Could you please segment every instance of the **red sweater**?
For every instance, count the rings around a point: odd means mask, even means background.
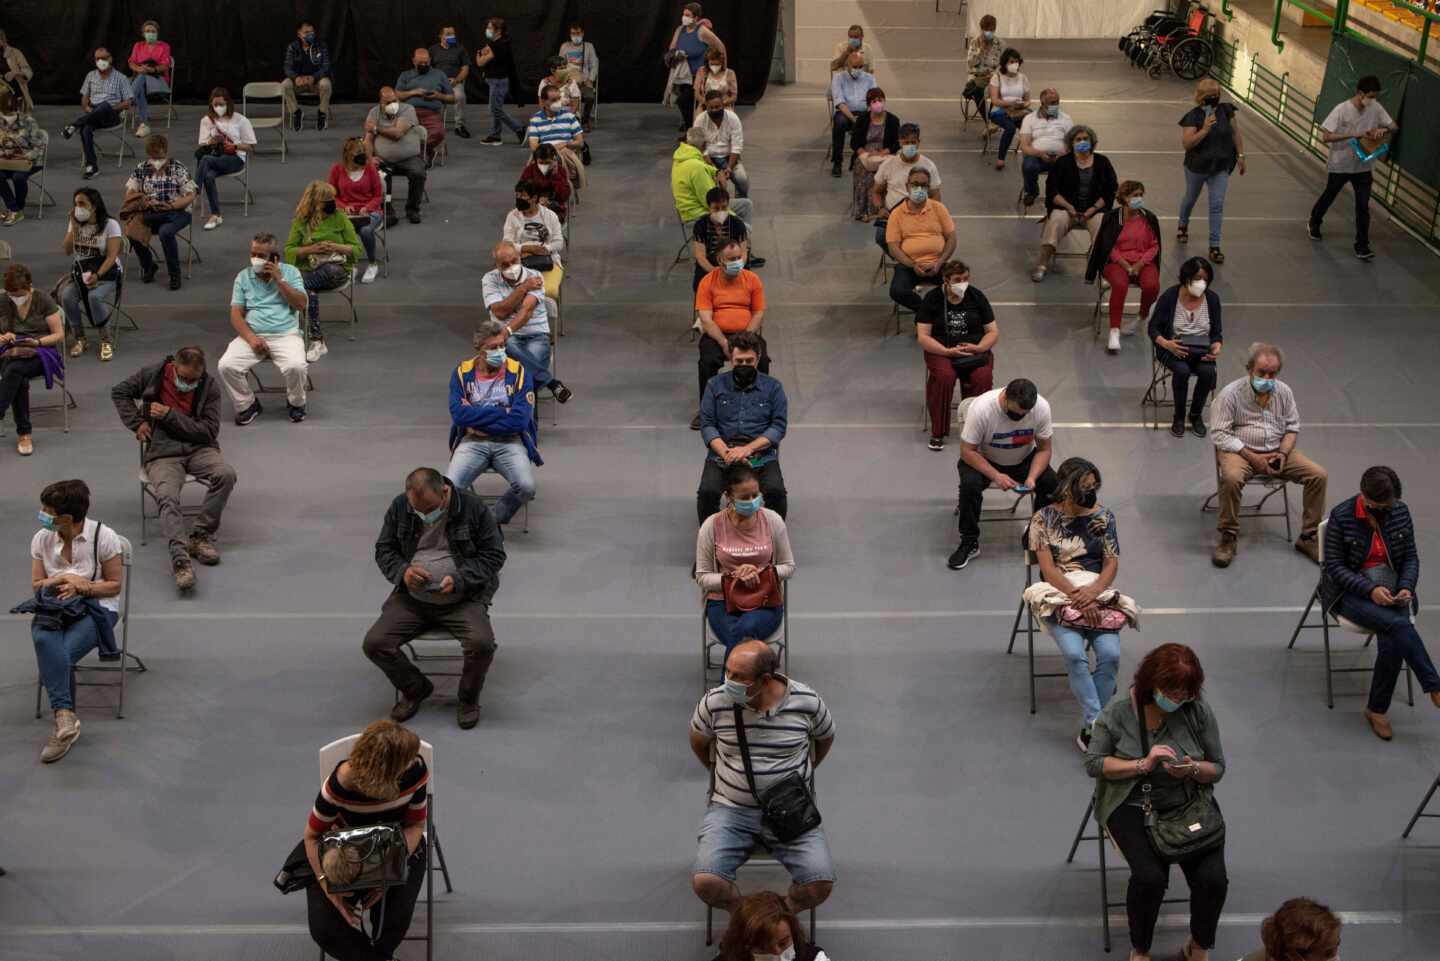
[[[536,163],[532,160],[522,170],[521,179],[547,184],[551,188],[550,209],[554,211],[561,222],[565,223],[571,190],[568,178],[562,166],[563,161],[556,159],[548,175],[542,175]]]
[[[341,212],[347,212],[354,208],[368,214],[380,210],[383,199],[383,184],[376,165],[370,162],[364,169],[363,176],[356,180],[352,181],[344,164],[337,162],[330,169],[327,182],[336,189],[337,195],[336,202]]]

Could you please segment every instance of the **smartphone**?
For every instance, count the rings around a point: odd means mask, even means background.
[[[1030,493],[1032,489],[1029,485],[1022,484],[1018,484],[1011,488],[1013,493],[1021,494]]]
[[[1203,112],[1207,118],[1215,114],[1215,108],[1211,106],[1207,105],[1203,107]]]
[[[1187,756],[1182,756],[1175,759],[1167,759],[1164,763],[1167,768],[1188,768],[1193,766],[1195,762]]]

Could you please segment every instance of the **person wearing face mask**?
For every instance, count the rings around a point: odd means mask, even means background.
[[[497,524],[503,527],[536,495],[534,467],[543,464],[537,446],[533,388],[523,366],[505,352],[510,330],[502,322],[488,317],[480,323],[473,338],[477,355],[460,363],[452,373],[449,382],[449,407],[452,422],[449,443],[451,459],[444,474],[457,489],[469,491],[478,476],[493,468],[510,486],[498,499],[493,510]]]
[[[131,85],[124,75],[114,69],[112,56],[106,47],[98,47],[94,54],[95,69],[88,72],[80,89],[82,114],[61,129],[62,136],[68,140],[78,133],[81,139],[84,160],[83,177],[88,180],[99,173],[94,143],[94,131],[114,128],[124,122],[124,115],[133,104]]]
[[[1205,673],[1192,648],[1171,642],[1150,650],[1137,668],[1131,689],[1113,697],[1097,717],[1085,756],[1085,771],[1096,780],[1093,816],[1120,849],[1130,869],[1126,905],[1131,946],[1130,961],[1148,961],[1161,906],[1167,891],[1171,863],[1158,854],[1149,837],[1149,810],[1160,816],[1179,809],[1195,794],[1213,796],[1214,785],[1225,775],[1226,766],[1215,713],[1202,697]],[[1228,888],[1223,835],[1217,843],[1177,860],[1190,890],[1190,933],[1179,956],[1184,961],[1209,961]]]
[[[562,225],[566,222],[572,190],[566,168],[560,163],[558,153],[553,145],[541,144],[522,170],[520,180],[544,186],[548,192],[544,205],[554,212]]]
[[[1118,181],[1112,164],[1105,156],[1094,152],[1098,140],[1094,130],[1086,125],[1073,125],[1063,140],[1065,151],[1052,165],[1046,183],[1046,216],[1043,222],[1040,255],[1031,275],[1032,282],[1041,282],[1048,273],[1057,249],[1072,229],[1083,227],[1090,235],[1092,248],[1103,221],[1103,215],[1113,207]]]
[[[429,47],[428,52],[432,68],[448,79],[454,98],[454,117],[456,134],[463,139],[469,139],[471,135],[464,122],[464,110],[467,95],[465,85],[469,75],[471,53],[459,40],[456,30],[453,25],[445,25],[440,29],[438,43]]]
[[[694,578],[704,594],[705,617],[716,638],[722,642],[726,659],[733,648],[746,638],[770,638],[780,628],[783,618],[781,585],[794,574],[795,563],[784,520],[773,510],[766,508],[756,472],[738,461],[724,470],[725,507],[703,520],[697,536]]]
[[[920,125],[913,123],[903,123],[898,126],[898,145],[894,156],[886,157],[876,170],[868,202],[871,210],[876,211],[875,233],[876,243],[885,250],[885,232],[888,222],[888,212],[905,201],[908,196],[908,179],[912,169],[924,169],[930,178],[927,190],[927,197],[942,203],[942,181],[938,169],[932,160],[920,152],[921,136]]]
[[[1261,924],[1261,940],[1263,947],[1243,957],[1239,961],[1339,961],[1342,920],[1326,906],[1308,898],[1300,897],[1287,900]]]
[[[142,470],[158,508],[160,522],[168,541],[172,573],[178,590],[189,591],[197,584],[191,558],[206,566],[218,564],[221,558],[214,542],[226,505],[238,478],[234,467],[226,463],[218,442],[221,410],[221,392],[218,382],[207,373],[205,352],[198,346],[183,347],[157,364],[144,367],[111,388],[111,398],[122,423],[140,441]],[[207,488],[203,505],[189,533],[179,499],[188,474]]]
[[[1310,212],[1307,233],[1314,242],[1322,239],[1320,228],[1325,215],[1346,184],[1350,185],[1354,193],[1356,230],[1354,250],[1357,258],[1363,261],[1372,260],[1374,255],[1369,245],[1369,204],[1374,163],[1399,126],[1379,102],[1382,85],[1375,75],[1366,75],[1357,81],[1355,93],[1332,108],[1321,127],[1321,141],[1329,147],[1326,187]]]
[[[136,138],[146,137],[150,134],[148,95],[153,94],[171,94],[173,63],[170,45],[160,40],[158,22],[148,19],[142,26],[142,39],[134,43],[128,59],[128,65],[132,73],[131,89],[137,117]]]
[[[204,190],[210,214],[203,226],[203,230],[212,230],[223,223],[217,180],[223,176],[238,173],[245,169],[249,151],[256,145],[256,137],[250,121],[242,114],[236,112],[227,88],[217,87],[210,92],[209,109],[200,122],[196,177]]]
[[[316,130],[323,131],[327,128],[332,90],[332,66],[327,45],[318,37],[314,24],[304,21],[297,25],[296,39],[289,44],[284,57],[284,79],[281,83],[284,109],[290,118],[293,129],[298,132],[303,128],[303,114],[297,100],[299,95],[315,95],[318,99]]]
[[[182,282],[177,235],[192,222],[191,208],[199,189],[185,166],[168,155],[168,139],[156,133],[146,143],[147,160],[137,166],[125,184],[126,193],[120,218],[125,224],[125,232],[141,266],[141,283],[152,283],[159,269],[148,241],[152,234],[158,236],[167,269],[170,290],[180,290]]]
[[[479,696],[498,647],[488,614],[506,558],[503,537],[494,514],[477,495],[452,483],[435,469],[420,467],[407,475],[404,493],[396,496],[388,508],[375,547],[375,559],[382,574],[394,587],[364,639],[363,652],[384,673],[399,695],[389,715],[397,723],[412,718],[435,686],[404,653],[402,647],[428,631],[439,629],[452,634],[462,647],[463,659],[457,697],[457,724],[463,729],[475,728],[480,716]]]
[[[34,450],[30,417],[30,381],[44,376],[47,389],[64,370],[64,329],[60,308],[47,293],[35,289],[31,272],[24,264],[13,263],[5,270],[3,283],[4,295],[0,299],[0,421],[7,411],[13,411],[17,435],[16,451],[23,456],[30,456]]]
[[[873,73],[874,69],[873,47],[865,43],[863,25],[853,23],[848,29],[846,38],[836,42],[830,64],[831,74],[847,69],[851,54],[858,53],[862,56],[861,69]]]
[[[703,398],[708,383],[731,358],[731,335],[745,331],[756,336],[760,343],[760,372],[768,373],[770,361],[763,337],[766,308],[764,285],[758,275],[745,267],[747,252],[746,244],[732,238],[721,248],[718,266],[704,277],[696,288],[694,303],[701,329],[698,345],[699,394]]]
[[[714,375],[705,385],[700,406],[701,438],[708,451],[697,492],[697,522],[701,524],[718,510],[725,485],[725,470],[735,465],[745,465],[755,472],[764,501],[781,519],[787,515],[788,497],[778,457],[778,447],[786,432],[788,420],[788,403],[782,384],[764,372],[767,366],[763,339],[751,331],[741,331],[727,337],[727,353],[732,370]]]
[[[960,484],[957,521],[960,543],[946,562],[951,570],[962,570],[980,551],[979,526],[984,491],[992,484],[1006,492],[1033,492],[1033,508],[1038,511],[1052,501],[1058,478],[1050,466],[1054,431],[1050,405],[1029,379],[1015,378],[1000,389],[989,391],[961,405],[961,456],[957,466]]]
[[[970,40],[967,58],[969,78],[962,92],[962,96],[973,103],[977,114],[983,117],[986,92],[992,76],[998,68],[1004,45],[996,35],[997,22],[995,16],[987,14],[981,17],[979,23],[979,33]],[[986,128],[993,132],[995,126],[985,117]]]
[[[1178,285],[1160,294],[1151,313],[1147,332],[1155,347],[1155,359],[1171,371],[1174,410],[1171,431],[1175,437],[1184,437],[1189,379],[1195,377],[1195,390],[1188,403],[1190,430],[1198,437],[1205,437],[1207,432],[1202,416],[1205,404],[1216,383],[1216,364],[1223,345],[1220,298],[1212,288],[1213,268],[1204,258],[1192,257],[1181,265]]]
[[[987,98],[990,105],[989,121],[1001,130],[995,170],[1004,170],[1005,159],[1020,122],[1028,115],[1031,102],[1031,88],[1027,77],[1021,70],[1023,58],[1017,49],[1007,47],[1001,55],[998,69],[992,73],[987,90]]]
[[[564,273],[562,258],[565,246],[563,229],[556,213],[539,202],[544,187],[521,179],[515,186],[515,207],[506,216],[502,232],[502,239],[515,245],[520,251],[522,264],[526,267],[540,272],[545,281],[544,292],[547,297],[558,300]]]
[[[304,341],[297,322],[297,313],[308,304],[301,270],[280,260],[279,242],[273,234],[261,232],[251,240],[249,263],[237,274],[233,283],[230,318],[235,335],[216,367],[229,394],[238,427],[250,424],[262,413],[262,407],[245,374],[264,359],[272,360],[284,380],[288,413],[296,424],[304,419],[307,395],[308,373]]]
[[[709,214],[694,221],[692,251],[695,261],[691,291],[697,291],[701,282],[713,271],[723,267],[723,250],[732,242],[739,243],[747,266],[752,270],[764,266],[764,259],[750,256],[748,228],[744,220],[730,212],[731,197],[725,187],[717,186],[710,189],[706,197]]]
[[[1145,186],[1137,181],[1124,181],[1116,189],[1116,207],[1104,215],[1091,247],[1085,278],[1088,284],[1101,277],[1109,289],[1109,331],[1106,351],[1113,355],[1119,352],[1121,334],[1132,335],[1138,327],[1138,318],[1133,324],[1125,322],[1124,306],[1130,283],[1138,283],[1141,291],[1139,318],[1147,318],[1158,293],[1161,256],[1161,237],[1158,219],[1145,205]]]
[[[16,96],[19,107],[26,113],[33,111],[34,105],[29,88],[29,83],[34,77],[34,72],[26,57],[20,49],[9,43],[5,31],[0,28],[0,90],[7,88]]]
[[[1407,666],[1434,705],[1440,709],[1440,676],[1413,621],[1419,610],[1417,592],[1420,569],[1412,517],[1402,498],[1401,480],[1393,469],[1379,464],[1363,471],[1358,493],[1332,508],[1326,530],[1319,595],[1327,615],[1347,620],[1376,635],[1377,654],[1364,715],[1373,732],[1384,741],[1392,740],[1393,730],[1387,715],[1401,669]]]
[[[877,85],[874,75],[863,69],[863,56],[853,51],[848,58],[845,70],[834,73],[830,84],[829,99],[833,105],[831,153],[831,175],[836,178],[840,177],[846,135],[851,132],[861,116],[868,113],[871,102],[868,95]]]
[[[586,40],[583,25],[577,20],[569,25],[568,41],[561,44],[558,53],[567,63],[571,77],[580,85],[582,106],[582,126],[587,132],[591,129],[598,88],[599,61],[594,44]]]
[[[16,97],[10,90],[0,87],[0,206],[0,226],[11,226],[23,220],[28,197],[28,178],[41,170],[39,165],[48,143],[48,136],[30,113],[22,113]]]
[[[740,897],[731,914],[729,923],[720,943],[720,952],[713,961],[829,961],[828,955],[818,946],[806,940],[800,919],[781,895],[767,890]]]
[[[981,395],[992,389],[993,363],[992,349],[999,339],[998,327],[990,303],[982,292],[971,284],[969,267],[961,260],[946,261],[941,271],[942,283],[926,295],[916,316],[916,338],[922,350],[927,372],[925,394],[931,426],[929,450],[940,451],[950,431],[951,407],[957,381],[961,384],[962,399]]]
[[[547,58],[546,64],[549,71],[537,86],[537,101],[544,103],[544,91],[547,86],[559,91],[562,109],[567,110],[578,117],[581,110],[581,93],[579,83],[574,79],[568,62],[561,56]]]
[[[713,92],[720,92],[722,106],[727,109],[734,109],[738,96],[738,87],[735,71],[728,67],[726,53],[718,48],[710,48],[705,55],[705,62],[702,74],[695,82],[695,93],[697,100],[697,109],[703,109],[704,100]]]
[[[1238,551],[1239,509],[1243,486],[1258,474],[1303,486],[1301,532],[1294,549],[1319,564],[1318,527],[1324,510],[1328,475],[1326,470],[1296,449],[1300,420],[1293,390],[1277,378],[1283,366],[1283,353],[1277,345],[1257,341],[1247,350],[1246,375],[1233,381],[1217,392],[1211,408],[1210,435],[1216,449],[1218,481],[1218,541],[1211,559],[1216,567],[1228,567]]]
[[[531,119],[526,135],[532,154],[542,144],[549,144],[555,148],[560,159],[566,166],[576,190],[583,190],[587,184],[585,166],[580,159],[579,152],[584,149],[585,141],[581,124],[574,114],[566,108],[561,91],[548,85],[542,89],[541,108]]]
[[[708,198],[713,188],[727,184],[730,179],[728,173],[717,171],[703,152],[706,141],[706,134],[697,127],[691,127],[672,155],[671,184],[677,215],[687,227],[708,214]],[[730,212],[748,223],[753,213],[753,204],[749,198],[735,197],[730,202]]]
[[[503,19],[496,17],[488,21],[485,30],[485,38],[478,50],[475,60],[476,66],[482,69],[489,93],[488,104],[492,118],[491,132],[480,142],[493,146],[502,144],[502,125],[516,135],[518,144],[526,143],[525,128],[510,117],[505,108],[505,102],[516,76],[514,56],[508,29]]]
[[[879,168],[900,152],[899,130],[900,122],[898,117],[886,109],[886,95],[880,87],[872,87],[865,95],[867,109],[856,117],[850,136],[852,155],[850,166],[852,173],[852,206],[855,220],[868,221],[881,212],[872,206],[874,189]]]
[[[74,190],[71,210],[62,244],[62,251],[73,258],[70,274],[61,288],[61,300],[71,346],[70,357],[80,357],[86,352],[85,318],[100,331],[100,360],[109,361],[114,355],[113,334],[109,321],[123,275],[123,237],[120,223],[109,216],[103,197],[98,191],[87,187]]]
[[[1061,110],[1059,94],[1054,88],[1047,88],[1040,93],[1040,109],[1025,116],[1020,125],[1020,151],[1022,155],[1022,169],[1023,183],[1021,204],[1026,208],[1033,204],[1039,194],[1039,176],[1043,173],[1048,175],[1057,161],[1068,153],[1067,135],[1074,124],[1068,114]]]
[[[929,172],[917,167],[911,169],[907,178],[908,199],[890,211],[886,227],[886,243],[889,254],[896,262],[889,291],[891,299],[901,308],[915,312],[919,311],[922,300],[916,289],[922,283],[932,285],[939,281],[941,267],[953,254],[957,241],[954,222],[945,206],[929,197]]]
[[[1230,175],[1234,172],[1245,174],[1244,142],[1235,105],[1220,103],[1221,86],[1214,78],[1204,77],[1196,84],[1195,106],[1180,119],[1182,146],[1185,150],[1184,167],[1186,189],[1180,205],[1177,242],[1188,242],[1188,223],[1202,187],[1208,191],[1209,259],[1216,264],[1225,262],[1220,246],[1224,204]]]
[[[536,388],[550,390],[558,403],[567,403],[573,392],[550,372],[550,362],[552,347],[549,301],[544,294],[544,278],[539,272],[523,266],[519,246],[503,240],[493,247],[494,269],[486,273],[481,281],[483,302],[491,317],[509,327],[506,351],[524,366]]]
[[[667,54],[669,61],[674,64],[667,90],[674,97],[681,114],[681,134],[693,126],[696,99],[695,78],[700,77],[706,52],[711,48],[726,52],[725,45],[713,31],[709,21],[703,18],[701,3],[692,2],[684,5],[680,24],[672,35]]]
[[[385,190],[387,230],[398,222],[388,199],[392,196],[391,179],[396,173],[407,178],[406,219],[413,224],[422,223],[421,208],[427,176],[424,129],[420,124],[415,107],[400,101],[395,90],[387,86],[380,89],[378,105],[370,109],[364,122],[366,152],[377,159]]]
[[[41,491],[38,518],[41,527],[31,540],[32,589],[36,594],[36,604],[65,605],[73,616],[60,617],[54,609],[44,620],[38,616],[32,621],[31,631],[40,678],[54,716],[54,727],[39,758],[46,764],[61,760],[78,740],[81,726],[74,699],[74,665],[98,647],[102,656],[120,658],[112,631],[120,616],[119,596],[123,587],[125,542],[113,529],[89,516],[91,493],[84,480],[74,479],[51,483]]]
[[[737,114],[723,105],[723,97],[719,91],[711,91],[706,94],[705,109],[695,116],[695,128],[701,130],[705,135],[704,153],[717,172],[725,172],[734,185],[737,198],[747,198],[749,185],[748,174],[741,161],[744,145],[743,126]]]
[[[789,872],[792,883],[784,902],[792,913],[812,909],[829,898],[837,877],[823,823],[784,843],[777,839],[763,821],[756,797],[793,772],[807,783],[833,747],[836,729],[827,704],[813,688],[779,672],[779,656],[762,640],[750,639],[734,647],[725,663],[724,682],[701,697],[689,725],[689,745],[698,761],[714,774],[691,879],[694,892],[706,904],[735,914],[742,900],[734,881],[738,869],[760,842]],[[751,792],[736,722],[743,723],[755,790]]]
[[[309,336],[310,345],[306,357],[308,363],[315,363],[328,353],[320,320],[318,292],[336,289],[348,283],[363,249],[350,218],[339,210],[336,189],[324,181],[312,181],[305,189],[296,210],[285,248],[285,261],[300,269],[308,300]]]
[[[379,272],[376,243],[376,232],[382,223],[384,190],[378,167],[371,162],[362,138],[350,137],[343,142],[340,160],[331,166],[326,182],[336,191],[337,209],[348,217],[357,231],[367,259],[367,265],[360,279],[362,284],[372,283]]]
[[[419,123],[427,133],[427,170],[433,163],[436,152],[445,139],[443,112],[445,105],[456,103],[454,89],[443,71],[432,68],[429,50],[417,47],[412,53],[412,69],[403,72],[396,81],[395,89],[398,100],[414,107]]]
[[[1070,688],[1081,709],[1082,725],[1075,742],[1083,753],[1088,747],[1096,718],[1114,695],[1121,652],[1119,629],[1136,625],[1140,610],[1133,600],[1113,588],[1119,565],[1118,535],[1114,513],[1097,503],[1102,478],[1096,466],[1084,458],[1070,457],[1057,470],[1054,502],[1031,515],[1025,546],[1036,556],[1041,579],[1025,589],[1024,600],[1034,618],[1046,627],[1065,658]],[[1087,649],[1095,651],[1095,665],[1092,670]]]

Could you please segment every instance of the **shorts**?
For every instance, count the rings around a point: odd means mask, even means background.
[[[709,874],[734,882],[738,868],[748,860],[755,849],[761,846],[786,868],[794,884],[804,885],[819,881],[836,881],[836,876],[823,827],[817,827],[788,843],[781,843],[763,827],[759,809],[732,807],[712,801],[707,807],[698,838],[699,846],[692,874]]]

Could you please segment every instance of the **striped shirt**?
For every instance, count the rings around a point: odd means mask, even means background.
[[[315,800],[308,822],[311,830],[319,834],[340,827],[358,827],[389,823],[420,824],[426,822],[427,804],[428,770],[422,758],[417,756],[413,764],[401,777],[397,797],[387,801],[376,800],[352,787],[343,787],[338,777],[339,764],[325,780]]]
[[[543,144],[564,144],[572,142],[582,131],[581,124],[571,111],[562,109],[554,116],[549,115],[543,109],[532,116],[526,135],[527,139],[536,139]]]
[[[1211,323],[1206,299],[1202,295],[1198,308],[1193,311],[1187,310],[1177,295],[1174,316],[1174,337],[1183,343],[1203,341],[1207,348],[1211,342],[1210,335]]]
[[[1217,450],[1238,453],[1244,448],[1262,452],[1277,451],[1285,434],[1299,431],[1300,423],[1293,393],[1285,383],[1276,380],[1268,406],[1260,407],[1248,375],[1228,384],[1217,394],[1212,405],[1210,432]]]
[[[810,753],[811,742],[834,738],[835,726],[829,710],[818,694],[807,685],[777,674],[786,684],[786,692],[779,704],[764,715],[748,707],[743,708],[744,726],[757,788],[761,792],[793,770],[808,780],[812,772]],[[712,801],[732,807],[757,808],[758,804],[749,789],[735,729],[733,703],[721,685],[711,690],[700,700],[692,717],[691,731],[715,742],[716,756]]]
[[[81,97],[88,97],[92,108],[106,102],[117,104],[132,98],[131,82],[116,69],[112,68],[106,76],[102,77],[98,70],[93,70],[88,73],[80,89]]]

